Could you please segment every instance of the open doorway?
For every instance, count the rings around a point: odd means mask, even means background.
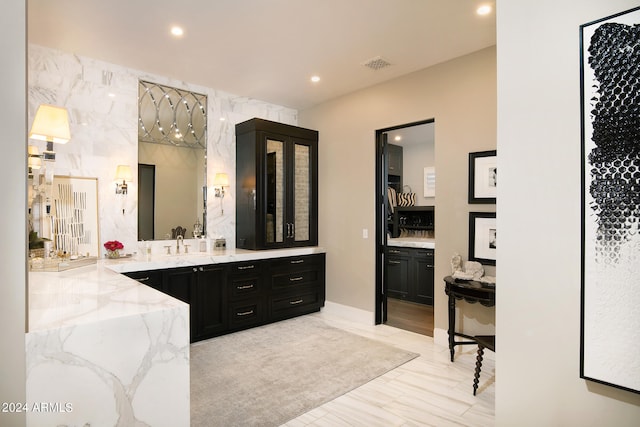
[[[433,337],[433,276],[435,241],[435,167],[435,120],[428,120],[405,124],[376,131],[376,294],[376,323],[383,323]]]

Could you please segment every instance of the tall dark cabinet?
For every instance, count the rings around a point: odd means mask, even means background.
[[[236,125],[236,180],[237,184],[236,213],[236,247],[246,249],[268,249],[301,246],[316,246],[318,239],[317,219],[318,215],[318,186],[317,182],[318,148],[318,131],[255,118]]]

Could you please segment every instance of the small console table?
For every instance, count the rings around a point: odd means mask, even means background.
[[[473,336],[468,335],[461,333],[455,331],[455,312],[456,300],[463,300],[472,303],[478,302],[482,305],[488,307],[495,306],[495,285],[471,280],[466,280],[456,279],[450,276],[444,277],[445,285],[445,292],[448,296],[448,329],[449,347],[452,363],[454,359],[455,345],[462,345],[477,344]],[[468,341],[456,341],[455,336],[466,338]]]

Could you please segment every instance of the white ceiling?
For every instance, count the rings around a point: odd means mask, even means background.
[[[494,4],[494,1],[463,0],[48,0],[27,0],[29,42],[232,93],[297,109],[304,109],[351,92],[401,76],[495,44],[495,13],[480,18],[474,11],[481,4]],[[390,62],[391,66],[375,71],[361,64],[379,56]],[[170,27],[176,24],[183,26],[186,34],[177,40],[169,34]],[[311,84],[310,77],[315,74],[321,77],[320,83]]]

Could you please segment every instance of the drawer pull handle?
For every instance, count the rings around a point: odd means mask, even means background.
[[[304,263],[304,259],[300,259],[298,260],[293,260],[289,262],[292,264],[299,264]]]
[[[145,278],[141,278],[135,279],[140,282],[144,282],[150,280],[150,277],[143,277]]]
[[[288,303],[291,305],[296,305],[301,303],[305,300],[301,299],[297,299],[299,300],[291,301]]]
[[[398,254],[399,254],[402,252],[398,250],[389,250],[389,253]]]
[[[252,269],[256,266],[252,265],[248,265],[246,266],[237,266],[238,270],[243,270]]]
[[[300,277],[293,277],[289,279],[291,283],[292,282],[303,280],[303,276],[298,276]]]
[[[399,261],[391,260],[387,261],[390,263],[388,264],[401,264],[401,262]]]
[[[245,316],[250,315],[254,313],[254,310],[248,310],[250,311],[243,312],[239,312],[235,315],[240,316]]]
[[[432,265],[426,265],[426,267],[427,269],[432,268],[434,268],[434,266]]]
[[[237,290],[240,290],[251,289],[255,286],[252,284],[248,284],[250,285],[243,285],[237,286]]]

